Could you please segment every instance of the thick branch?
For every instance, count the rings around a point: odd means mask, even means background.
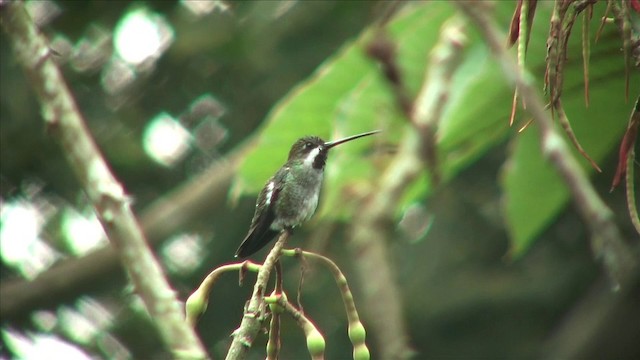
[[[154,321],[165,344],[175,358],[196,358],[203,359],[208,357],[198,338],[184,320],[175,294],[164,277],[162,270],[146,243],[142,232],[130,208],[129,202],[122,187],[113,176],[87,129],[83,120],[60,72],[56,65],[50,58],[50,51],[46,41],[28,16],[22,2],[11,2],[3,5],[1,11],[2,25],[11,40],[18,61],[24,69],[40,100],[44,119],[51,133],[60,144],[66,157],[92,203],[113,247],[118,253],[137,291]]]
[[[383,175],[375,191],[365,202],[361,211],[353,222],[350,245],[359,277],[359,282],[364,289],[368,323],[381,349],[381,359],[405,359],[410,357],[412,352],[409,345],[408,336],[403,319],[401,302],[387,252],[386,242],[390,235],[389,225],[393,220],[393,210],[406,189],[424,171],[426,162],[425,151],[430,146],[424,141],[431,141],[433,132],[440,118],[448,96],[451,78],[461,59],[465,40],[464,26],[459,18],[445,24],[441,32],[441,38],[431,55],[429,67],[423,86],[409,113],[411,124],[406,130],[397,154]]]

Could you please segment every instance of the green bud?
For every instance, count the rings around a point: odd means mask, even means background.
[[[321,333],[314,329],[308,333],[306,339],[309,352],[312,356],[320,355],[324,353],[325,345],[325,341]]]
[[[208,300],[204,293],[198,290],[190,295],[186,302],[185,307],[186,317],[188,322],[194,325],[199,316],[200,316],[206,311],[208,304]]]
[[[353,359],[356,360],[369,360],[370,358],[370,354],[368,349],[366,345],[362,344],[361,346],[358,346],[354,348],[353,355]]]
[[[366,335],[366,331],[363,325],[360,321],[358,321],[349,326],[348,333],[350,339],[353,344],[361,344],[365,342]]]

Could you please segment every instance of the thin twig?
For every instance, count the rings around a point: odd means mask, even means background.
[[[614,14],[614,20],[618,26],[622,36],[625,68],[625,97],[628,102],[629,96],[631,71],[632,69],[632,58],[634,58],[636,67],[638,67],[640,63],[640,52],[637,51],[640,41],[637,31],[633,31],[632,17],[629,1],[622,1],[619,8],[616,3],[612,3],[612,10]],[[635,53],[634,52],[634,47],[636,48]]]
[[[285,296],[277,296],[277,304],[287,313],[293,317],[304,332],[306,337],[307,346],[311,356],[312,360],[320,360],[324,359],[324,354],[325,342],[323,336],[312,321],[302,312],[297,309],[287,300]]]
[[[637,233],[640,234],[640,218],[638,215],[638,210],[636,205],[635,192],[634,170],[635,156],[635,152],[633,147],[628,154],[627,165],[626,177],[627,203],[629,215],[632,223]]]
[[[203,315],[207,308],[211,291],[213,286],[219,277],[225,272],[238,271],[243,275],[247,270],[251,271],[258,272],[262,265],[248,261],[223,265],[216,268],[207,275],[200,285],[189,297],[186,302],[185,311],[186,309],[186,321],[194,328],[198,319]]]
[[[589,73],[590,51],[590,24],[593,14],[593,4],[589,4],[584,13],[583,12],[582,27],[582,46],[583,68],[584,94],[585,106],[588,107],[589,105]]]
[[[564,129],[567,136],[571,141],[574,146],[583,157],[589,161],[592,166],[596,171],[601,172],[601,170],[597,164],[588,154],[581,145],[573,130],[570,122],[563,107],[561,99],[563,90],[565,71],[565,66],[567,62],[567,54],[571,32],[576,18],[581,11],[585,11],[594,0],[586,0],[579,2],[563,1],[557,0],[555,4],[551,22],[550,31],[548,42],[547,71],[546,82],[550,90],[550,106],[553,114],[557,114],[558,121]]]
[[[348,320],[348,333],[353,346],[353,359],[369,359],[370,355],[369,350],[366,344],[366,330],[360,320],[353,296],[347,281],[346,277],[334,261],[322,255],[298,249],[284,249],[282,253],[288,256],[297,256],[302,262],[306,262],[307,257],[311,258],[321,263],[330,270],[340,291]]]

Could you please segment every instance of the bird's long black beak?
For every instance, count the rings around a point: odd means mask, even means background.
[[[329,149],[333,147],[349,141],[357,139],[363,137],[379,133],[382,130],[374,130],[376,131],[372,131],[359,134],[350,136],[348,137],[324,143],[324,148]]]

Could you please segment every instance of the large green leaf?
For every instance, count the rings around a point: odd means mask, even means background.
[[[346,45],[272,109],[260,132],[260,137],[255,149],[247,157],[234,184],[234,194],[257,193],[268,179],[285,161],[291,144],[299,137],[310,134],[332,139],[374,129],[384,129],[383,133],[332,150],[327,166],[322,215],[343,218],[351,213],[347,199],[354,193],[370,187],[382,171],[385,160],[371,154],[372,143],[381,148],[398,142],[408,123],[397,109],[392,93],[377,66],[365,54],[365,46],[378,34],[375,29],[369,29],[352,43]],[[439,158],[445,181],[511,134],[516,143],[507,170],[504,174],[505,216],[516,254],[524,251],[567,202],[568,192],[549,165],[542,158],[537,144],[535,124],[521,134],[507,126],[512,91],[485,46],[470,27],[470,37],[463,62],[455,75],[445,112],[437,134]],[[608,41],[592,47],[591,74],[591,107],[585,110],[582,92],[582,65],[579,44],[572,44],[565,83],[564,103],[578,137],[592,157],[600,159],[612,149],[626,122],[629,105],[625,107],[621,53],[616,50],[621,44]],[[396,53],[408,89],[414,96],[423,84],[430,52],[437,40],[442,26],[456,11],[448,2],[412,3],[388,25],[388,35],[397,46]],[[538,7],[527,64],[536,79],[541,79],[544,71],[545,46],[552,3],[543,3]],[[398,202],[396,211],[401,213],[408,204],[423,200],[432,190],[426,174],[419,178]],[[497,5],[496,20],[507,29],[514,3],[504,2]]]
[[[365,161],[365,150],[371,148],[372,142],[393,143],[397,140],[407,122],[397,110],[392,94],[376,64],[364,54],[366,45],[377,33],[372,29],[364,32],[354,43],[348,44],[319,68],[310,79],[301,84],[279,103],[269,115],[255,149],[247,157],[234,184],[234,194],[253,193],[259,191],[266,181],[285,161],[291,144],[299,137],[310,134],[332,139],[374,129],[383,129],[384,133],[372,138],[359,140],[332,151],[327,168],[323,203],[325,208],[345,209],[343,189],[370,182],[373,176],[381,171],[370,161]],[[437,40],[441,24],[454,13],[454,9],[447,3],[413,4],[389,24],[389,34],[397,48],[397,55],[408,88],[415,92],[419,89],[424,75],[428,52]],[[344,215],[343,211],[333,212],[337,215]]]
[[[359,140],[332,151],[327,167],[322,213],[341,218],[350,213],[346,200],[353,191],[368,187],[382,170],[380,162],[367,161],[367,151],[374,142],[383,145],[397,143],[408,122],[398,110],[392,93],[376,64],[364,54],[366,46],[378,34],[376,28],[365,31],[354,43],[348,44],[319,68],[311,78],[301,84],[279,103],[268,116],[256,147],[248,156],[235,180],[233,194],[257,193],[267,180],[285,161],[291,144],[302,135],[312,134],[331,139],[373,129],[384,129],[383,133],[371,138]],[[509,105],[508,98],[510,91],[504,81],[495,81],[501,76],[499,68],[491,61],[487,49],[475,36],[471,37],[465,59],[454,79],[451,94],[438,135],[440,156],[445,178],[449,178],[495,143],[504,139]],[[396,46],[396,52],[406,86],[414,96],[421,89],[429,59],[429,53],[437,41],[443,24],[455,14],[455,9],[446,2],[412,3],[388,25],[388,35]],[[432,190],[427,176],[422,176],[399,202],[397,211],[401,212],[407,205],[422,198]]]
[[[349,213],[346,200],[351,192],[369,186],[382,169],[365,157],[373,142],[383,145],[397,142],[408,123],[397,108],[391,91],[377,66],[365,54],[365,47],[377,33],[375,28],[364,32],[360,38],[346,46],[319,68],[311,78],[303,83],[277,105],[267,119],[256,148],[247,158],[234,184],[234,194],[254,193],[260,190],[264,183],[284,162],[290,146],[298,138],[307,134],[319,135],[325,138],[335,138],[373,129],[384,129],[383,133],[373,138],[359,140],[332,151],[327,167],[323,204],[324,214],[341,217]],[[504,138],[509,102],[505,100],[510,92],[504,82],[495,80],[500,74],[498,67],[490,61],[487,49],[475,38],[471,38],[464,62],[454,80],[449,103],[438,135],[444,175],[449,178],[489,147]],[[388,35],[397,47],[397,57],[407,87],[414,96],[421,88],[429,58],[429,53],[437,41],[444,22],[454,15],[455,9],[446,2],[413,3],[389,24]],[[422,176],[398,204],[398,211],[402,211],[407,205],[423,197],[431,191],[427,176]],[[496,107],[496,99],[502,103]]]

